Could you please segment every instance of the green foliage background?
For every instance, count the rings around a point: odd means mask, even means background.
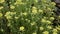
[[[59,34],[60,30],[60,26],[59,26],[55,28],[52,26],[53,22],[52,22],[55,18],[54,17],[55,15],[53,11],[55,7],[56,4],[53,2],[50,1],[52,0],[0,0],[0,34]]]

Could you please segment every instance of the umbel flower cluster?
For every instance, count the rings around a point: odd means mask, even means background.
[[[53,22],[54,18],[55,20],[54,16],[55,16],[53,11],[55,7],[56,4],[53,2],[50,1],[52,0],[0,0],[0,34],[59,34],[60,30],[60,26],[59,26],[55,28],[52,26]]]

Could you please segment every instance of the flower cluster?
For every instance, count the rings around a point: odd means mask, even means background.
[[[17,12],[12,12],[8,11],[8,13],[7,11],[5,15],[7,19],[12,19],[12,15],[13,17],[16,13]]]
[[[2,19],[0,19],[1,28],[0,28],[1,34],[3,32],[4,34],[7,33],[5,32],[5,28],[3,28],[3,24],[4,26],[8,26],[6,27],[8,29],[9,28],[10,33],[7,34],[10,34],[11,33],[11,34],[58,34],[60,30],[60,27],[58,26],[55,29],[54,26],[51,25],[53,24],[53,21],[56,18],[54,17],[55,16],[53,10],[54,9],[56,4],[54,2],[52,2],[50,0],[41,0],[41,1],[40,0],[11,0],[11,1],[9,1],[10,3],[7,3],[5,6],[5,3],[4,3],[4,6],[0,6],[0,17],[4,17]],[[0,3],[6,2],[6,0],[5,1],[4,0],[0,0]],[[7,4],[10,4],[10,6],[7,6]],[[2,23],[5,20],[4,24]],[[7,9],[8,7],[9,9]],[[60,18],[60,16],[58,18]],[[6,18],[5,18],[6,17]],[[6,19],[6,20],[5,19]],[[6,23],[5,23],[6,22]],[[5,25],[4,24],[5,24]],[[8,28],[7,27],[8,27]],[[7,31],[7,30],[6,31]]]

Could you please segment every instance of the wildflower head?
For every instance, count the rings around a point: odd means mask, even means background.
[[[4,16],[2,15],[4,14],[0,13],[0,17]]]
[[[26,16],[27,14],[27,12],[25,12],[22,14]]]
[[[22,31],[24,31],[24,26],[21,26],[19,30]]]
[[[60,30],[60,26],[59,26],[55,28],[58,30]]]
[[[47,10],[51,11],[51,8],[47,8]]]
[[[34,34],[38,34],[35,32],[31,33]]]
[[[39,9],[39,12],[42,13],[43,13],[43,10]]]
[[[47,20],[47,22],[46,20],[47,24],[51,24],[51,21]]]
[[[42,19],[41,22],[45,23],[47,21],[44,19]]]
[[[10,4],[10,8],[13,9],[15,8],[15,6],[11,5]]]
[[[55,2],[51,2],[52,5],[56,5],[56,3]]]
[[[37,8],[36,7],[32,7],[32,12],[33,14],[37,14]]]
[[[48,29],[52,29],[52,26],[47,26]]]
[[[48,31],[44,31],[43,34],[49,34],[49,32]]]
[[[51,30],[54,32],[58,32],[58,30],[56,29]]]
[[[15,17],[15,19],[18,19],[20,17]]]
[[[50,20],[54,20],[54,17],[50,17]]]
[[[1,5],[0,10],[3,9],[3,5],[2,7]]]
[[[37,22],[32,22],[31,25],[35,25],[36,23]]]
[[[53,34],[59,34],[57,32],[53,32]]]
[[[39,30],[44,30],[44,28],[42,27],[38,27],[41,29]]]
[[[7,13],[6,11],[5,17],[8,19],[12,19],[12,16],[16,14],[16,12],[12,12],[8,11]]]

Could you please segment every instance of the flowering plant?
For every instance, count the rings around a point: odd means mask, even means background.
[[[4,34],[5,33],[7,34],[8,33],[8,34],[58,34],[57,32],[59,31],[57,31],[57,28],[59,29],[59,27],[56,28],[53,28],[52,23],[54,23],[52,22],[55,18],[54,18],[54,12],[53,11],[55,7],[56,4],[54,2],[51,2],[51,0],[11,0],[11,1],[8,0],[9,1],[9,3],[5,1],[1,1],[2,4],[4,4],[4,7],[0,7],[0,11],[1,13],[0,13],[0,17],[2,17],[2,16],[5,17],[7,20],[4,26],[6,25],[7,27],[6,28],[8,27],[8,29],[10,31],[6,32],[6,30],[2,27],[2,24],[0,29],[1,29],[1,32],[0,33]],[[2,22],[2,20],[1,20],[1,24],[5,22]],[[5,5],[6,3],[8,3],[8,5]],[[1,11],[6,10],[4,12]],[[8,9],[5,9],[5,8],[8,8]],[[5,2],[5,3],[2,2]],[[0,18],[3,19],[3,18]],[[5,7],[5,8],[4,7]],[[3,14],[2,13],[3,13]]]

